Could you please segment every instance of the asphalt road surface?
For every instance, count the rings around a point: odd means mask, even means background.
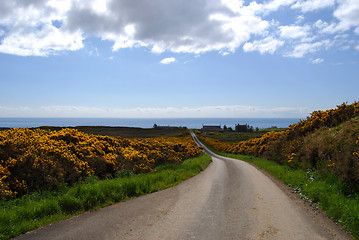
[[[18,237],[18,239],[118,239],[124,240],[131,239],[141,239],[145,240],[158,239],[203,239],[207,240],[234,239],[249,239],[253,240],[270,239],[304,239],[350,239],[350,236],[325,217],[319,217],[305,210],[300,202],[293,199],[290,194],[274,183],[271,179],[251,165],[241,161],[217,156],[205,148],[205,152],[212,156],[213,161],[205,171],[175,187],[144,196],[72,218],[37,230]]]

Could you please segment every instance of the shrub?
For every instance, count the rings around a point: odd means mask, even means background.
[[[281,164],[286,164],[292,168],[299,168],[304,169],[311,168],[319,171],[323,175],[329,175],[333,173],[338,177],[346,184],[348,194],[351,191],[359,192],[359,103],[356,102],[349,105],[344,103],[336,108],[324,111],[314,111],[310,116],[296,124],[291,125],[286,131],[280,132],[270,132],[263,135],[263,136],[236,143],[221,142],[217,140],[201,136],[200,139],[218,151],[229,153],[250,155],[263,157]]]
[[[156,167],[162,164],[179,163],[186,159],[198,156],[202,151],[189,136],[183,137],[164,137],[144,139],[126,139],[92,135],[80,132],[75,129],[63,129],[59,131],[53,131],[37,129],[18,128],[0,132],[0,198],[18,197],[28,192],[58,188],[63,184],[73,185],[89,176],[95,176],[102,179],[115,177],[117,173],[124,170],[136,173],[142,173],[153,172]]]

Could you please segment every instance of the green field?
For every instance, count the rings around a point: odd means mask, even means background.
[[[233,131],[213,132],[202,132],[203,136],[209,137],[215,139],[225,142],[229,142],[233,143],[243,141],[245,141],[255,137],[259,137],[269,132],[276,131],[284,131],[287,129],[283,128],[271,128],[267,129],[259,129],[258,131],[254,130],[253,132],[237,132]]]
[[[184,135],[188,133],[185,128],[176,128],[176,127],[165,129],[167,128],[147,128],[125,127],[120,127],[98,126],[78,126],[76,127],[66,127],[67,128],[72,129],[76,129],[82,132],[89,134],[108,136],[128,138],[144,138],[157,137],[166,136],[170,137],[173,136],[177,136],[180,134]],[[57,131],[63,129],[64,127],[58,127],[42,126],[44,127],[39,127],[40,129],[55,130]],[[0,130],[7,130],[10,128],[0,128]]]

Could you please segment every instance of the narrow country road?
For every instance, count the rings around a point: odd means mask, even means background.
[[[351,239],[348,235],[340,230],[333,222],[319,218],[315,219],[307,214],[298,203],[294,201],[269,178],[254,167],[242,161],[221,157],[216,155],[204,148],[205,152],[212,156],[213,162],[205,171],[175,187],[144,196],[108,207],[100,210],[84,214],[23,235],[16,239],[119,239],[123,240],[132,239],[141,239],[145,240],[158,239],[203,239],[207,240],[234,239],[249,239],[253,240],[268,239],[304,239]]]

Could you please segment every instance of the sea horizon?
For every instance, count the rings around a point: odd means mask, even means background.
[[[255,128],[269,128],[275,126],[279,128],[286,128],[290,125],[299,122],[302,118],[183,118],[108,118],[78,118],[56,117],[52,118],[44,117],[35,118],[35,117],[28,118],[24,117],[20,117],[16,118],[0,118],[0,128],[33,128],[45,126],[62,127],[91,126],[127,127],[152,128],[155,124],[158,126],[169,126],[180,127],[195,128],[199,129],[204,125],[217,125],[230,127],[234,128],[235,124],[247,124]]]

